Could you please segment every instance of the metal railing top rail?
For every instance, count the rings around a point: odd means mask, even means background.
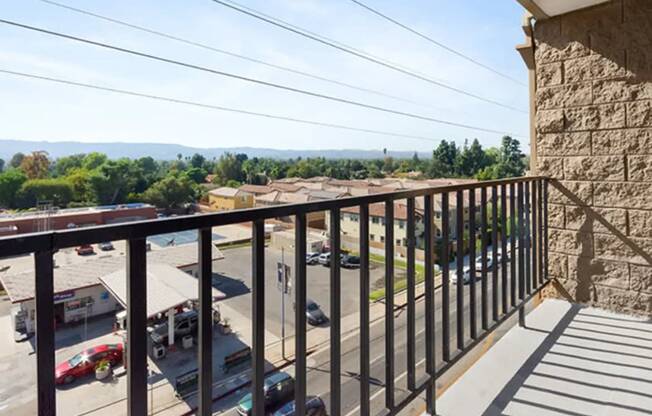
[[[153,235],[241,223],[307,213],[404,199],[416,197],[483,188],[506,184],[529,182],[546,179],[542,176],[525,176],[512,178],[414,189],[320,201],[253,208],[195,215],[141,221],[108,225],[102,225],[77,229],[59,230],[10,236],[0,238],[0,258],[42,251],[63,249],[85,244],[93,244],[98,242],[144,238]]]

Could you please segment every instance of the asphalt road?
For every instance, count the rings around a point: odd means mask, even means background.
[[[342,414],[346,416],[359,414],[359,368],[359,332],[342,340],[341,351]],[[385,336],[384,318],[371,323],[370,368],[371,384],[370,389],[372,409],[372,415],[383,410],[385,402],[384,386],[385,374]],[[394,347],[395,365],[395,399],[397,403],[407,395],[407,310],[403,309],[395,312],[395,343]],[[319,395],[325,402],[329,407],[330,395],[330,350],[326,347],[308,358],[308,382],[307,391],[309,395]],[[425,309],[424,300],[420,299],[416,305],[416,356],[417,368],[416,375],[417,385],[425,376]],[[437,366],[441,365],[442,329],[442,290],[438,289],[435,296],[435,327]],[[451,354],[454,355],[456,350],[456,329],[457,293],[455,285],[451,285],[450,302]],[[230,415],[235,415],[234,407],[247,390],[243,389],[214,404],[214,411]],[[470,286],[464,285],[464,321],[465,339],[468,343],[471,320],[469,311]],[[481,281],[476,283],[477,321],[478,333],[481,327],[480,314]],[[405,410],[405,414],[411,414],[410,410],[422,410],[423,399],[416,399]],[[488,283],[488,314],[491,310],[492,287],[490,277]],[[497,293],[500,294],[500,273]],[[294,368],[286,370],[293,374]]]

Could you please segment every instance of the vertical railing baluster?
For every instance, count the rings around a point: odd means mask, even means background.
[[[298,213],[295,219],[295,321],[296,325],[295,330],[295,379],[296,379],[294,396],[295,400],[295,410],[297,415],[301,415],[306,413],[306,388],[307,384],[306,359],[307,336],[306,319],[307,287],[306,264],[306,213]]]
[[[252,249],[252,328],[253,332],[252,337],[253,342],[252,349],[253,358],[252,381],[252,415],[263,415],[265,411],[265,394],[264,389],[265,367],[265,249],[265,243],[264,220],[260,219],[253,222]]]
[[[198,345],[199,393],[198,414],[204,416],[212,415],[212,398],[213,369],[212,358],[213,342],[212,289],[212,232],[211,228],[204,228],[198,231],[198,268],[199,266],[198,281],[199,320],[198,337]]]
[[[537,288],[539,286],[538,281],[538,259],[537,255],[538,245],[538,222],[539,220],[537,211],[538,195],[538,190],[537,181],[532,181],[532,192],[531,196],[532,200],[531,211],[532,220],[531,227],[531,242],[532,250],[531,248],[532,262],[532,276],[533,288]]]
[[[508,295],[509,291],[507,271],[507,212],[506,208],[507,202],[506,197],[507,187],[504,183],[500,189],[500,236],[501,248],[500,252],[501,284],[502,313],[504,314],[508,312]]]
[[[390,200],[385,202],[385,289],[386,291],[385,304],[385,401],[387,409],[392,409],[394,405],[394,297],[394,202]]]
[[[523,208],[524,210],[523,197],[523,182],[518,183],[517,207],[518,215],[517,213],[518,223],[518,273],[519,313],[519,325],[523,327],[525,326],[525,319],[523,302],[525,295],[525,282],[524,259],[524,215]]]
[[[442,251],[441,255],[442,273],[442,357],[445,362],[450,361],[450,275],[449,254],[450,230],[449,207],[449,192],[443,192],[441,198],[442,220]]]
[[[458,350],[463,350],[464,346],[464,270],[464,225],[465,219],[463,197],[463,191],[457,191],[456,196],[456,235],[457,239],[456,244],[457,275],[456,292],[456,319],[457,333],[456,337]]]
[[[531,294],[532,289],[531,274],[531,248],[530,225],[530,182],[524,182],[524,200],[525,230],[525,269],[526,291],[527,295]]]
[[[517,283],[516,274],[517,276],[516,263],[516,232],[517,234],[516,219],[515,194],[515,183],[510,184],[509,208],[510,214],[510,284],[511,306],[513,309],[516,305]]]
[[[369,209],[367,204],[360,205],[360,234],[359,238],[360,242],[360,352],[360,416],[369,416],[370,412],[370,316],[369,297],[370,293],[369,252]]]
[[[330,378],[331,408],[330,414],[333,416],[339,416],[341,411],[341,345],[340,341],[341,335],[341,255],[340,218],[341,213],[339,209],[332,209],[330,212],[331,225],[330,238],[331,254],[330,263],[330,287],[331,319],[330,338]]]
[[[415,390],[415,377],[416,355],[415,341],[416,337],[415,320],[416,320],[415,289],[416,284],[415,273],[415,248],[416,244],[415,229],[415,198],[408,198],[407,201],[407,294],[407,381],[409,390]],[[428,251],[426,248],[426,272],[428,267]],[[426,232],[428,226],[426,223]]]
[[[498,212],[497,208],[498,200],[497,195],[498,191],[496,186],[492,186],[492,191],[491,203],[492,213],[492,289],[492,319],[497,322],[498,318],[498,271],[497,256],[498,246],[497,231],[498,221],[497,223]]]
[[[147,342],[146,338],[147,314],[147,290],[146,241],[144,237],[127,240],[127,289],[126,293],[127,297],[127,404],[129,416],[143,416],[147,414]]]
[[[476,249],[476,223],[475,194],[476,190],[472,188],[469,192],[469,255],[470,277],[470,301],[469,305],[470,321],[470,337],[475,340],[477,337],[476,286],[476,269],[475,265]]]
[[[481,249],[482,266],[481,273],[481,310],[482,330],[488,330],[488,304],[487,293],[488,289],[487,272],[487,233],[488,229],[487,216],[488,215],[487,208],[487,188],[483,186],[481,190]]]
[[[426,404],[428,415],[436,415],[436,381],[435,377],[436,373],[435,364],[435,316],[434,283],[433,242],[433,195],[424,195],[424,250],[425,256],[424,260],[425,266],[425,293],[426,357],[426,371],[428,375],[428,387],[426,390]]]
[[[546,282],[549,278],[549,266],[548,262],[549,258],[549,242],[548,238],[549,236],[548,229],[549,225],[548,206],[549,184],[549,179],[544,179],[543,187],[544,207],[544,240],[543,244],[544,250],[543,256],[544,260],[544,274]]]
[[[56,416],[55,366],[55,328],[53,287],[54,283],[53,275],[54,269],[53,252],[50,250],[34,253],[35,275],[36,328],[36,352],[37,374],[37,407],[39,416]]]
[[[543,180],[539,179],[537,182],[538,192],[539,196],[538,201],[539,221],[538,240],[539,275],[539,283],[540,285],[544,283],[544,254],[543,256],[544,248],[543,238],[544,232],[544,223],[546,220],[544,217],[544,199]]]

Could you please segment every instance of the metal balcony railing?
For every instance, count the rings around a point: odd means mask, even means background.
[[[198,229],[199,294],[198,415],[210,415],[212,402],[211,227],[252,221],[252,367],[253,415],[264,415],[265,253],[265,219],[295,216],[295,288],[296,414],[305,414],[306,392],[306,214],[328,210],[331,228],[330,239],[331,254],[330,281],[331,322],[330,333],[330,415],[339,416],[341,407],[340,358],[341,317],[340,308],[340,209],[359,205],[360,277],[360,414],[370,414],[370,287],[369,204],[385,203],[385,345],[385,407],[395,415],[421,393],[426,392],[428,413],[435,414],[435,381],[499,325],[518,311],[520,322],[524,325],[524,304],[547,284],[548,240],[548,180],[543,177],[523,177],[313,202],[144,221],[122,224],[22,235],[0,239],[0,257],[34,253],[36,288],[36,341],[38,414],[43,416],[56,414],[53,273],[53,253],[60,249],[105,241],[126,240],[127,286],[127,405],[129,415],[147,415],[146,238],[152,235]],[[407,200],[407,380],[410,394],[399,402],[395,401],[394,305],[394,249],[394,202],[398,200]],[[415,374],[415,301],[415,211],[417,198],[423,198],[426,330],[426,380],[417,384]],[[452,243],[458,253],[463,253],[469,240],[469,316],[465,316],[465,276],[464,255],[457,255],[456,306],[456,345],[451,346],[450,280],[449,255]],[[441,339],[435,338],[435,254],[440,256],[442,267],[442,316]],[[433,215],[435,198],[441,198],[442,213],[441,252],[435,253]],[[449,201],[452,194],[456,201],[456,241],[451,241]],[[488,264],[488,247],[491,246],[491,267],[475,270],[476,242],[479,235],[482,266]],[[464,238],[464,215],[468,215],[468,239]],[[436,350],[440,350],[443,365],[435,366]],[[476,283],[478,277],[481,281],[478,303]],[[465,334],[465,319],[469,320],[469,335]],[[468,203],[468,214],[464,211],[465,199]],[[481,224],[475,224],[478,213]],[[491,284],[491,300],[487,295]],[[498,249],[501,253],[499,269]]]

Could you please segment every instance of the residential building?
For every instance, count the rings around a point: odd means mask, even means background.
[[[250,208],[254,206],[254,194],[230,187],[221,187],[216,189],[209,191],[209,206],[212,210],[219,211],[241,209],[246,208]]]

